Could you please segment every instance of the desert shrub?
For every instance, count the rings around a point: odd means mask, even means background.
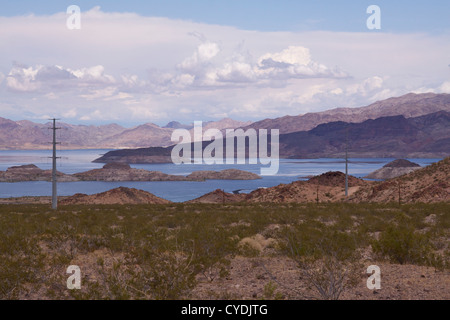
[[[263,299],[266,300],[280,300],[284,299],[284,297],[282,293],[278,291],[277,290],[278,287],[277,286],[274,282],[270,281],[264,286],[263,295]]]
[[[330,228],[323,227],[319,229],[312,229],[305,233],[296,230],[289,232],[284,249],[288,256],[296,261],[301,278],[305,280],[308,286],[314,288],[319,299],[332,300],[337,300],[344,291],[356,285],[360,275],[361,266],[359,262],[359,252],[356,240],[356,235],[337,231]]]
[[[373,241],[372,246],[374,252],[383,258],[387,258],[392,262],[402,264],[408,263],[415,264],[429,264],[431,259],[433,259],[432,254],[432,247],[428,237],[423,234],[416,233],[413,228],[409,226],[400,225],[398,226],[389,226],[385,231],[381,233],[379,240]]]
[[[172,300],[185,298],[196,284],[195,273],[195,269],[192,263],[193,255],[192,247],[189,249],[183,246],[176,246],[178,247],[165,251],[158,250],[149,253],[152,258],[140,264],[137,270],[130,269],[129,273],[132,277],[129,285],[135,292],[135,296],[139,298],[162,300]]]
[[[188,240],[189,239],[193,241],[194,251],[194,263],[196,272],[204,275],[209,281],[213,281],[215,278],[220,277],[222,278],[228,275],[228,269],[231,258],[237,253],[237,239],[231,236],[231,233],[227,230],[221,227],[212,227],[206,228],[199,224],[190,229]]]

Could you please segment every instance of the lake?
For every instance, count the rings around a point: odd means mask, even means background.
[[[240,189],[246,193],[261,187],[270,187],[285,183],[289,183],[307,176],[320,174],[330,171],[338,171],[345,172],[345,159],[281,159],[278,174],[271,176],[265,176],[261,179],[255,180],[209,180],[202,182],[180,181],[134,182],[93,182],[89,181],[75,182],[64,182],[58,183],[58,195],[68,196],[77,193],[93,194],[106,191],[121,186],[145,190],[165,199],[177,202],[191,200],[214,190],[219,189],[229,192]],[[58,152],[59,159],[57,169],[62,172],[70,174],[103,167],[101,163],[92,163],[92,161],[110,150],[97,149],[93,150],[62,150]],[[132,167],[178,175],[186,175],[199,170],[212,170],[216,171],[233,168],[260,174],[261,164],[206,165],[188,164],[177,165],[169,163],[167,164],[141,164],[131,165]],[[18,151],[0,150],[0,170],[5,171],[8,167],[27,164],[34,164],[44,170],[52,168],[51,150],[22,150]],[[43,181],[34,181],[32,182],[0,183],[0,198],[27,196],[51,196],[51,183]],[[349,174],[358,177],[362,177],[394,160],[393,158],[351,158],[349,164]],[[442,159],[407,159],[425,167]]]

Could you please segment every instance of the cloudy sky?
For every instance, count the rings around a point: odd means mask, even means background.
[[[46,121],[50,116],[60,118],[65,122],[77,124],[101,124],[113,122],[128,126],[150,122],[163,125],[172,120],[188,123],[198,120],[218,120],[225,117],[241,120],[257,120],[324,110],[339,107],[355,107],[367,105],[375,101],[412,92],[450,93],[450,4],[449,0],[431,1],[297,1],[232,0],[114,1],[31,1],[0,1],[0,117],[18,120]],[[366,22],[371,15],[365,11],[373,3],[381,8],[381,30],[368,30]],[[69,29],[67,9],[72,3],[80,6],[80,29]]]

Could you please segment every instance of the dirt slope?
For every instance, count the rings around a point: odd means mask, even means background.
[[[92,195],[80,194],[76,194],[61,201],[60,205],[77,204],[166,204],[170,203],[170,201],[160,198],[150,193],[145,191],[132,188],[121,187],[101,193]]]

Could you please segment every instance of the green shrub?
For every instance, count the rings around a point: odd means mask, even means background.
[[[375,240],[372,245],[373,251],[381,257],[387,258],[392,262],[402,264],[408,263],[415,264],[429,264],[430,260],[432,257],[432,247],[427,235],[416,233],[412,227],[406,226],[389,226],[385,231],[381,233],[379,240]]]

